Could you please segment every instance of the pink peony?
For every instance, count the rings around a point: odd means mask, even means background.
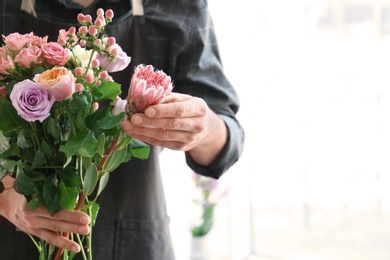
[[[47,90],[55,96],[55,101],[59,101],[63,100],[72,96],[75,91],[75,86],[76,80],[71,71],[69,71],[63,67],[56,67],[46,71],[41,74],[36,74],[33,80],[38,83],[42,84]]]
[[[54,65],[62,66],[66,64],[69,59],[69,50],[66,49],[62,47],[62,46],[55,42],[50,42],[42,45],[42,56],[49,64]]]
[[[172,82],[170,77],[166,75],[163,71],[159,70],[155,70],[151,64],[146,66],[141,64],[137,66],[131,80],[129,91],[128,101],[129,105],[128,114],[130,115],[133,113],[144,112],[147,107],[160,103],[163,99],[163,98],[171,93],[173,86]]]
[[[50,114],[51,108],[55,100],[55,97],[41,85],[30,80],[25,80],[15,84],[10,94],[10,99],[14,107],[20,116],[24,119],[29,122],[33,122],[37,120],[41,122],[47,118]]]
[[[14,61],[24,68],[30,68],[35,65],[41,65],[42,61],[40,57],[41,53],[41,51],[39,47],[35,46],[32,46],[28,48],[23,48],[15,57]]]

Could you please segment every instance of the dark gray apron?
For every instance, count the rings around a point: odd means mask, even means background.
[[[153,146],[149,158],[145,160],[134,159],[127,163],[120,166],[115,172],[111,173],[108,185],[98,201],[101,207],[93,233],[93,254],[94,260],[170,260],[174,259],[169,230],[169,219],[166,213],[166,207],[158,160],[161,149]],[[144,33],[146,24],[144,16],[133,16],[130,2],[112,3],[115,14],[114,21],[107,29],[107,33],[115,37],[118,43],[132,58],[132,62],[126,70],[112,75],[116,81],[122,83],[123,97],[127,94],[130,78],[136,65],[141,63],[153,64],[153,60],[148,57],[148,46]],[[35,10],[37,17],[21,11],[12,25],[15,30],[21,33],[33,32],[40,36],[48,35],[50,41],[55,41],[58,34],[59,29],[67,29],[73,25],[77,25],[76,17],[80,10],[67,9],[52,0],[36,0]],[[9,224],[6,220],[0,218],[0,259],[9,260],[38,259],[37,251],[27,235],[22,232],[17,232],[14,226]],[[91,6],[81,11],[84,13],[89,12],[94,16],[96,12],[96,6]],[[20,4],[20,1],[6,0],[9,5]],[[105,8],[105,4],[98,5]]]

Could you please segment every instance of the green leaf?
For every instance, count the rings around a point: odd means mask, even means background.
[[[82,131],[82,130],[86,129],[85,116],[85,110],[79,110],[76,117],[75,124],[78,130]]]
[[[0,169],[2,168],[7,172],[11,172],[11,173],[15,171],[15,168],[17,164],[17,161],[12,160],[8,159],[1,159],[0,157]],[[0,174],[0,178],[5,177]]]
[[[98,173],[96,165],[92,163],[88,168],[85,175],[84,179],[83,188],[83,193],[86,195],[90,195],[93,191],[94,190],[98,180]]]
[[[32,164],[32,166],[30,167],[35,168],[41,166],[47,161],[46,157],[42,151],[41,150],[37,150],[34,157]]]
[[[20,165],[18,165],[18,170],[15,178],[14,187],[15,191],[26,196],[28,196],[32,195],[37,192],[36,186],[34,184],[30,177],[26,175],[23,171],[24,170],[20,170]]]
[[[41,150],[46,157],[47,158],[49,158],[53,156],[54,152],[50,145],[44,140],[42,140],[40,147]]]
[[[132,138],[130,145],[130,153],[136,158],[143,159],[147,159],[149,155],[150,151],[150,146],[147,144],[134,138]]]
[[[107,116],[103,118],[96,121],[91,128],[94,132],[97,132],[99,130],[103,130],[118,129],[119,131],[118,126],[119,124],[123,118],[123,114],[122,113],[116,116],[111,116],[109,117]]]
[[[17,138],[17,145],[22,149],[26,149],[32,147],[32,143],[26,138],[30,138],[31,136],[31,132],[30,132],[23,130],[19,132]]]
[[[81,190],[82,184],[81,179],[79,174],[75,172],[73,168],[69,167],[66,167],[64,171],[59,173],[59,175],[61,179],[66,185],[66,186],[71,187],[80,188]]]
[[[92,100],[91,96],[87,95],[84,95],[86,94],[82,92],[78,92],[74,94],[73,93],[72,99],[70,103],[70,107],[75,110],[85,110],[91,107],[92,101]]]
[[[28,210],[32,210],[36,209],[43,204],[43,201],[36,197],[32,199],[28,202],[28,204],[26,208]]]
[[[67,187],[64,182],[60,182],[59,185],[58,195],[59,205],[63,208],[69,210],[73,210],[75,207],[77,203],[77,198],[79,193],[77,189],[73,187]]]
[[[91,226],[93,227],[95,225],[97,217],[100,207],[101,206],[97,203],[93,203],[91,207],[91,215],[90,213],[91,221]]]
[[[98,142],[98,153],[100,156],[101,158],[104,154],[105,150],[105,134],[103,133],[101,134],[100,134],[97,140]]]
[[[132,137],[127,135],[128,134],[121,134],[121,138],[120,139],[119,144],[116,149],[119,150],[126,148],[130,143],[132,139]]]
[[[94,154],[97,153],[97,141],[94,135],[91,131],[87,130],[85,130],[74,136],[64,145],[61,145],[59,149],[60,151],[65,153],[68,159],[74,155],[78,155],[88,157],[93,157]]]
[[[51,174],[45,179],[42,191],[42,199],[47,208],[52,215],[62,209],[58,202],[57,198],[58,184],[58,180],[56,174]]]
[[[55,139],[59,140],[61,136],[61,129],[58,123],[58,121],[51,117],[49,117],[44,121],[46,124],[46,128],[47,132],[51,134]]]
[[[9,138],[5,136],[4,135],[2,131],[0,129],[0,154],[1,154],[10,148],[10,143],[9,145],[10,138]]]
[[[29,130],[31,129],[30,124],[18,115],[17,112],[10,102],[5,100],[6,99],[0,99],[0,131],[2,131],[5,136],[10,137],[17,130],[22,129]]]
[[[105,188],[108,183],[109,179],[109,173],[106,173],[102,175],[99,182],[99,185],[96,197],[95,199],[100,195]]]
[[[121,149],[123,150],[116,151],[111,154],[110,154],[104,167],[103,171],[108,172],[108,173],[113,171],[114,170],[123,162],[126,157],[127,151],[127,149]]]
[[[98,87],[92,88],[92,91],[91,91],[95,101],[97,101],[105,99],[115,100],[117,96],[121,94],[121,85],[115,82],[112,82],[109,81],[105,82],[97,88]]]

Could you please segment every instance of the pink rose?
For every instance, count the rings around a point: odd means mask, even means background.
[[[50,42],[42,45],[42,56],[49,64],[62,66],[66,64],[69,59],[69,51],[57,43],[55,42]]]
[[[107,54],[103,53],[98,53],[96,57],[99,61],[100,63],[100,67],[109,72],[114,72],[121,71],[126,68],[129,64],[131,60],[131,56],[130,58],[122,49],[119,45],[115,43],[111,48],[113,51],[114,49],[117,55],[111,61]]]
[[[7,36],[2,35],[5,45],[12,51],[19,51],[30,43],[30,39],[29,39],[28,35],[22,35],[18,33],[12,33]]]
[[[40,57],[41,55],[41,50],[39,47],[35,46],[31,46],[30,48],[23,48],[15,57],[14,61],[24,68],[30,68],[34,65],[41,65],[42,61]]]
[[[33,80],[38,83],[42,84],[45,88],[55,96],[55,101],[59,101],[63,100],[72,96],[75,91],[75,84],[76,80],[71,71],[69,71],[63,67],[56,67],[46,71],[41,74],[36,74]]]
[[[4,47],[0,47],[0,58],[4,58],[7,57],[7,53],[5,48]]]
[[[14,69],[15,67],[11,59],[7,56],[8,57],[0,57],[0,79],[2,80],[6,78],[5,76],[10,75],[10,70]]]
[[[36,35],[35,36],[32,32],[28,34],[23,35],[29,40],[29,44],[32,46],[36,46],[40,47],[45,43],[47,43],[48,37],[48,36],[43,37],[43,38]]]
[[[159,70],[154,70],[153,66],[149,65],[145,66],[141,64],[137,66],[131,80],[128,99],[129,107],[130,111],[127,111],[131,116],[132,112],[143,112],[148,107],[160,103],[163,99],[163,98],[171,93],[173,86],[170,77],[166,75],[163,71]]]

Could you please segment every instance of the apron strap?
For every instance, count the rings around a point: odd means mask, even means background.
[[[132,0],[132,6],[133,12],[133,16],[143,16],[144,14],[144,10],[142,0]]]
[[[37,15],[35,11],[35,0],[22,0],[21,6],[21,10],[22,10],[28,13],[29,14],[34,15],[32,16],[37,17]]]

